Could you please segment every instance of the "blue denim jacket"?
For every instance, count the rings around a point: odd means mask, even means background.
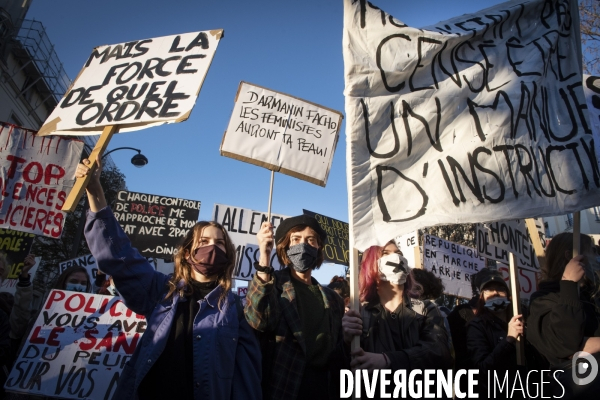
[[[95,213],[88,211],[85,233],[87,242],[100,270],[112,276],[126,306],[133,311],[146,317],[148,327],[131,358],[122,371],[113,399],[136,399],[139,385],[162,352],[166,344],[178,304],[187,301],[176,293],[166,300],[169,277],[155,270],[131,245],[130,241],[116,220],[109,207]],[[244,318],[238,318],[235,295],[231,292],[219,311],[218,300],[223,288],[219,285],[200,302],[200,309],[195,317],[193,329],[194,345],[194,383],[194,399],[261,399],[261,351],[252,330]]]

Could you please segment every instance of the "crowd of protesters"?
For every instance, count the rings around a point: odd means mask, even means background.
[[[597,248],[589,236],[581,235],[581,255],[573,258],[573,235],[565,232],[554,237],[548,245],[542,279],[523,314],[513,315],[509,287],[499,271],[484,268],[470,279],[474,297],[450,310],[435,303],[445,293],[441,279],[429,271],[411,268],[394,242],[368,248],[362,255],[359,278],[360,309],[350,309],[350,285],[345,277],[335,276],[327,286],[320,285],[312,274],[324,261],[323,247],[327,236],[314,218],[304,215],[285,219],[274,234],[273,225],[264,221],[257,236],[260,257],[254,266],[257,272],[249,284],[245,305],[231,290],[236,250],[226,230],[216,222],[198,222],[181,242],[174,260],[174,273],[167,276],[155,270],[131,244],[106,203],[97,172],[91,175],[87,191],[90,208],[85,229],[86,240],[100,270],[92,282],[85,268],[70,267],[57,278],[54,289],[119,296],[128,308],[147,319],[147,330],[120,376],[114,399],[180,398],[185,399],[331,399],[340,397],[340,370],[439,370],[480,369],[480,399],[488,393],[486,372],[508,373],[510,379],[534,369],[542,371],[541,379],[551,383],[545,394],[568,399],[593,399],[600,389],[600,378],[585,386],[576,385],[570,371],[581,350],[598,359],[600,352],[600,274]],[[26,257],[14,297],[0,295],[0,361],[4,370],[4,379],[35,319],[31,309],[31,281],[28,273],[35,262],[32,255]],[[283,269],[276,271],[268,263],[274,249]],[[5,280],[8,272],[6,257],[0,256],[0,278]],[[502,393],[494,398],[527,398],[526,392]],[[78,168],[77,178],[90,174],[86,159]],[[517,364],[517,346],[523,342],[525,363]],[[468,382],[461,380],[459,387],[466,393]],[[357,336],[360,346],[352,350],[351,343]]]

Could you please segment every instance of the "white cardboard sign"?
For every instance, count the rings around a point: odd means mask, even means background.
[[[538,290],[538,286],[537,282],[541,279],[541,272],[536,272],[522,268],[518,268],[518,277],[520,289],[520,293],[519,298],[529,300],[531,296],[534,292]],[[510,288],[510,270],[508,265],[503,263],[499,263],[497,270],[501,272],[503,277],[509,288]]]
[[[143,316],[134,313],[126,308],[119,297],[98,295],[67,291],[53,290],[49,295],[9,375],[5,385],[6,390],[37,395],[73,399],[86,399],[99,400],[111,398],[117,387],[117,382],[125,364],[131,357],[146,328],[146,322]]]
[[[238,207],[219,204],[215,204],[213,210],[213,220],[222,225],[227,232],[233,242],[236,249],[236,267],[233,275],[234,279],[251,281],[256,271],[253,264],[260,258],[258,243],[256,236],[263,222],[267,220],[267,213]],[[275,233],[280,223],[289,216],[271,213],[271,222],[274,226]],[[284,268],[279,263],[274,248],[271,255],[271,266],[277,270]]]
[[[66,213],[60,211],[75,181],[74,177],[83,147],[83,142],[59,137],[40,137],[31,131],[0,122],[0,228],[4,228],[31,233],[56,239],[61,237]]]
[[[425,234],[423,240],[424,253],[423,256],[423,267],[440,277],[445,287],[444,293],[465,298],[472,298],[471,277],[485,267],[485,258],[480,255],[476,249],[451,242],[445,240],[431,235]]]
[[[409,27],[368,2],[344,0],[345,7],[343,43],[347,126],[347,159],[351,216],[355,234],[355,247],[362,250],[375,243],[382,245],[390,238],[426,226],[445,224],[488,222],[565,214],[600,204],[600,177],[582,85],[579,26],[577,2],[562,0],[510,1],[473,14],[460,16],[422,29]]]
[[[407,260],[409,268],[415,268],[417,264],[415,258],[415,253],[414,248],[419,246],[418,243],[418,233],[419,232],[415,231],[401,236],[396,237],[395,240],[397,247],[402,251],[403,255]]]
[[[189,117],[223,33],[222,29],[188,33],[102,46],[95,48],[77,77],[61,101],[48,118],[40,130],[40,135],[54,134],[71,135],[96,135],[102,133],[102,127],[109,125],[119,125],[119,132],[138,130],[149,126],[184,121]]]
[[[241,81],[236,97],[234,109],[220,147],[221,155],[233,158],[292,176],[324,187],[327,181],[342,119],[341,113],[307,101]]]
[[[524,220],[515,220],[511,221],[505,221],[482,224],[477,224],[476,229],[476,242],[478,252],[484,257],[509,264],[509,253],[515,253],[517,261],[517,266],[524,269],[535,272],[540,272],[540,266],[533,245],[532,240],[538,240],[538,232],[534,233],[533,239],[529,233]]]

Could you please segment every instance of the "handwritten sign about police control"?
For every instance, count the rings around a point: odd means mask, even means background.
[[[325,187],[338,138],[342,117],[341,113],[294,97],[244,82],[240,82],[233,112],[221,145],[221,155],[233,158],[292,176]]]
[[[201,202],[199,201],[132,192],[120,191],[117,195],[114,214],[125,232],[131,240],[132,244],[143,256],[170,259],[176,253],[176,248],[181,240],[195,224],[198,220]]]

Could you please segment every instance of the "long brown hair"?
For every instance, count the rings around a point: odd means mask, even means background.
[[[190,229],[177,249],[177,252],[174,258],[174,272],[169,282],[169,291],[165,298],[169,298],[178,290],[180,296],[193,293],[193,288],[190,283],[193,279],[192,266],[188,263],[187,259],[190,254],[194,244],[200,237],[205,227],[212,226],[218,229],[222,232],[225,243],[226,253],[229,261],[226,267],[218,277],[218,283],[222,288],[222,292],[219,301],[219,309],[227,298],[232,287],[233,274],[236,258],[236,254],[234,246],[226,230],[218,223],[211,221],[199,221]],[[185,283],[183,287],[178,287],[181,280]]]
[[[572,257],[573,249],[573,233],[563,232],[553,237],[550,242],[546,250],[546,261],[545,266],[542,270],[542,281],[560,281],[564,272],[566,266]],[[584,254],[592,249],[593,243],[591,237],[582,233],[580,236],[580,254]]]
[[[302,231],[309,225],[298,225],[291,228],[276,246],[276,253],[280,263],[285,266],[291,265],[291,261],[287,255],[287,251],[290,246],[291,238],[291,234]],[[317,241],[318,247],[316,264],[313,269],[319,269],[324,260],[323,246],[323,242],[317,232],[316,232],[311,228]]]

